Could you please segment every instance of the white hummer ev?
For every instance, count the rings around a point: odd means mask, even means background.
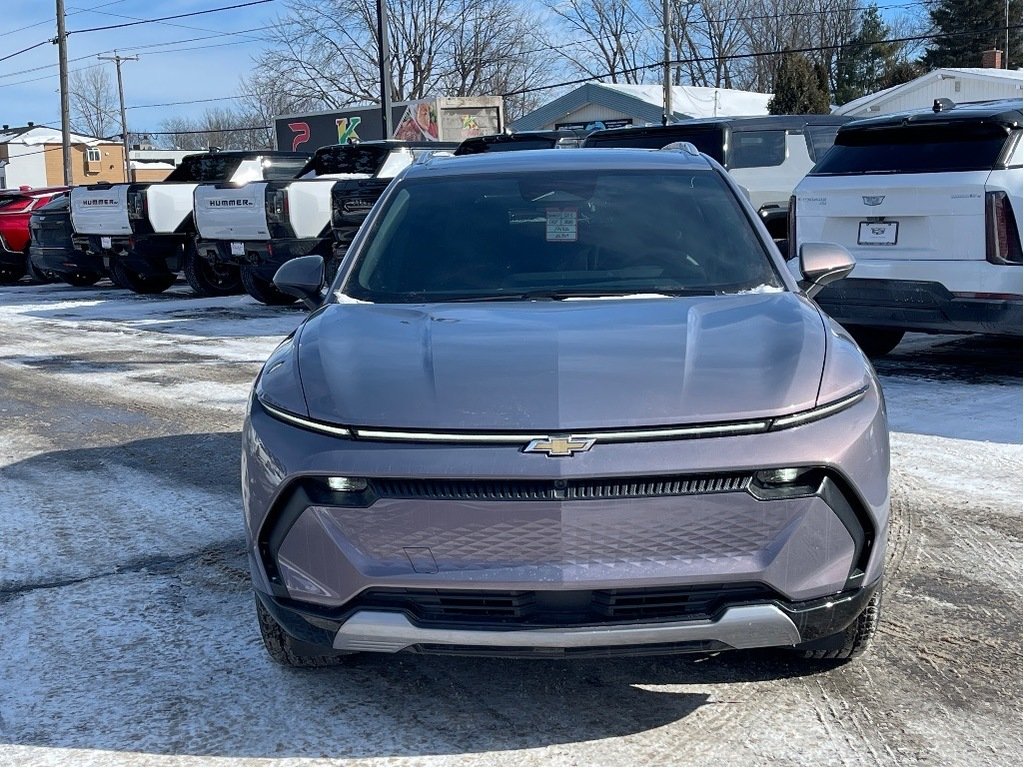
[[[310,157],[306,154],[265,151],[213,151],[186,157],[162,183],[97,184],[73,188],[71,195],[71,213],[75,248],[100,257],[113,282],[139,293],[159,293],[173,284],[181,270],[193,289],[198,295],[223,295],[240,291],[238,269],[225,269],[197,259],[194,246],[193,191],[203,183],[222,183],[234,188],[251,181],[294,177]]]

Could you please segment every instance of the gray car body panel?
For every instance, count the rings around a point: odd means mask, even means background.
[[[357,426],[414,429],[481,430],[567,430],[667,425],[749,418],[807,409],[815,405],[825,351],[822,318],[814,307],[790,293],[714,297],[606,300],[600,301],[418,305],[330,305],[304,325],[298,341],[298,365],[311,418]]]
[[[876,584],[881,576],[889,518],[889,449],[884,400],[870,365],[850,337],[802,295],[752,209],[743,203],[787,289],[781,292],[710,297],[417,305],[345,303],[342,285],[380,210],[381,201],[352,246],[329,299],[273,354],[258,382],[243,432],[242,476],[251,569],[255,588],[266,594],[282,588],[269,580],[256,540],[272,512],[302,478],[331,476],[501,480],[705,475],[785,467],[825,467],[844,484],[848,496],[869,520],[874,537],[862,584]],[[667,498],[511,502],[380,499],[365,509],[311,505],[298,515],[284,535],[275,561],[289,598],[333,608],[370,588],[562,590],[762,582],[793,601],[828,596],[841,591],[852,566],[853,540],[833,511],[817,496],[762,501],[743,491]],[[273,417],[259,402],[332,425],[454,432],[567,433],[584,429],[666,426],[784,416],[864,390],[863,398],[838,413],[800,426],[739,436],[598,443],[590,450],[564,459],[523,452],[523,445],[427,443],[345,438],[306,429]],[[635,155],[654,167],[709,163],[678,152],[595,150],[609,167],[633,167]],[[432,165],[454,174],[509,169],[508,159],[485,155],[412,167],[407,173],[428,173]],[[560,155],[588,154],[582,150],[569,153],[514,153],[531,165],[577,167]]]

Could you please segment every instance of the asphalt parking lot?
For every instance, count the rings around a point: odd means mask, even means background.
[[[893,520],[881,631],[869,655],[850,664],[813,666],[774,652],[591,661],[517,661],[415,656],[366,656],[336,670],[289,670],[274,665],[261,648],[245,567],[238,481],[238,433],[250,382],[267,354],[303,317],[301,309],[264,307],[245,297],[194,300],[183,286],[147,298],[102,285],[92,289],[30,285],[0,289],[0,679],[0,764],[251,764],[263,758],[307,762],[454,764],[926,764],[1019,765],[1021,761],[1021,485],[1021,342],[913,335],[877,366],[887,398],[893,437]]]

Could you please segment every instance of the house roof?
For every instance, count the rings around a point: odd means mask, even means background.
[[[663,110],[662,89],[660,85],[634,85],[593,82],[584,84],[515,121],[510,127],[516,131],[537,130],[549,125],[589,104],[597,104],[619,113],[636,116],[641,123],[660,124]],[[703,117],[767,114],[767,105],[773,95],[732,89],[689,86],[672,86],[673,120]]]
[[[1014,81],[1024,84],[1024,70],[1011,70],[987,68],[937,68],[911,81],[870,94],[864,96],[837,107],[833,114],[844,115],[859,111],[869,107],[877,102],[897,93],[903,93],[910,92],[937,79],[950,76],[981,80],[998,81]]]
[[[0,130],[0,144],[19,144],[31,146],[62,143],[62,136],[61,129],[47,126],[26,126]],[[101,138],[71,133],[70,140],[72,144],[98,145],[103,144],[119,144],[119,142]]]

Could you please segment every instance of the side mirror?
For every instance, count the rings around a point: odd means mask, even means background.
[[[318,255],[311,255],[293,259],[286,262],[278,269],[273,278],[274,285],[282,292],[301,299],[304,305],[311,310],[315,309],[321,305],[321,291],[324,283],[325,271],[324,259]]]
[[[811,299],[826,286],[845,277],[854,269],[855,261],[847,249],[840,245],[831,243],[804,243],[799,250],[800,272],[804,278],[797,283]]]

